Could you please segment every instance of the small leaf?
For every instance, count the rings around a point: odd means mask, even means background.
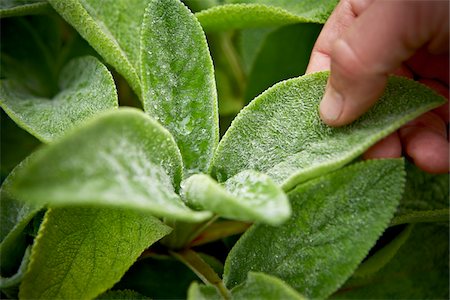
[[[196,174],[187,179],[183,185],[185,197],[188,204],[195,208],[209,210],[223,217],[244,221],[253,221],[267,223],[273,225],[278,225],[287,220],[290,216],[291,211],[289,202],[284,192],[266,175],[252,171],[243,171],[226,181],[223,186],[219,184],[206,174]]]
[[[249,0],[245,1],[240,0],[236,1],[228,1],[239,4],[231,4],[216,6],[198,13],[196,15],[205,30],[209,31],[226,30],[248,28],[277,26],[298,23],[325,23],[337,3],[337,0],[330,0],[318,2],[313,0],[291,1]]]
[[[299,294],[291,287],[287,284],[278,278],[262,273],[253,272],[249,272],[245,283],[234,288],[232,292],[233,299],[244,299],[242,300],[251,299],[271,299],[300,300],[305,298]]]
[[[43,142],[51,142],[64,134],[69,130],[95,114],[118,106],[117,96],[113,79],[106,67],[93,57],[83,57],[75,59],[68,63],[61,73],[59,82],[60,92],[50,99],[36,96],[21,87],[17,82],[6,80],[1,80],[0,91],[0,105],[17,124],[25,129]]]
[[[134,291],[130,290],[111,290],[113,291],[108,291],[97,297],[96,298],[97,300],[104,299],[110,299],[135,300],[140,300],[151,299],[149,298],[144,296]]]
[[[259,96],[238,115],[221,141],[216,152],[213,164],[213,175],[222,182],[243,170],[251,169],[267,174],[285,190],[289,190],[302,182],[341,167],[355,158],[380,139],[394,131],[403,124],[426,111],[442,104],[445,100],[430,89],[416,82],[398,77],[391,77],[385,92],[374,107],[357,121],[347,126],[335,128],[325,125],[319,117],[318,106],[322,97],[329,72],[321,72],[281,82],[272,87]]]
[[[337,289],[354,271],[387,226],[394,212],[402,193],[404,182],[403,162],[399,160],[375,160],[356,164],[300,185],[288,194],[293,208],[293,216],[289,221],[278,227],[271,227],[264,225],[255,225],[245,233],[231,251],[225,263],[224,281],[230,288],[244,282],[249,271],[263,272],[278,277],[307,297],[316,298],[325,298]]]
[[[26,15],[39,14],[48,11],[49,6],[46,0],[5,0],[0,2],[0,18],[22,16]]]
[[[26,236],[25,229],[33,218],[44,206],[32,203],[24,203],[16,198],[11,190],[13,184],[18,178],[17,174],[23,169],[27,167],[30,162],[37,155],[33,154],[18,165],[10,174],[3,183],[0,189],[0,259],[1,263],[0,272],[2,276],[12,276],[16,271],[19,264],[23,259],[24,252],[28,244],[26,240]]]
[[[106,62],[112,66],[126,79],[137,95],[141,95],[139,72],[138,64],[140,36],[140,27],[143,19],[144,11],[147,5],[147,1],[113,0],[104,1],[92,0],[48,0],[54,9],[86,39],[93,48],[103,57]]]
[[[368,277],[350,279],[343,288],[330,298],[338,299],[449,299],[449,229],[448,224],[432,223],[434,224],[415,224],[409,238],[401,247],[393,259],[379,271]]]
[[[142,86],[144,107],[145,111],[158,120],[173,134],[182,154],[186,175],[208,171],[214,151],[218,142],[218,123],[217,98],[212,61],[209,52],[205,36],[199,23],[188,9],[179,0],[152,0],[147,8],[142,28],[141,55]]]
[[[212,215],[208,212],[195,212],[186,207],[176,193],[174,187],[178,188],[181,177],[181,160],[179,152],[171,135],[155,121],[140,111],[129,108],[105,113],[86,123],[40,151],[34,161],[21,170],[12,186],[13,194],[23,201],[54,206],[80,205],[117,207],[143,210],[156,215],[193,222],[204,220]]]
[[[19,291],[19,286],[27,269],[29,262],[31,247],[29,246],[25,251],[22,260],[18,269],[16,273],[10,277],[0,277],[0,288],[1,292],[7,295],[11,299],[17,299]],[[2,263],[5,261],[1,259]]]
[[[196,282],[193,282],[190,286],[188,290],[187,300],[221,300],[224,298],[219,295],[219,294],[214,286],[211,286],[201,285]]]
[[[48,211],[32,249],[30,265],[20,287],[19,298],[46,299],[93,298],[105,291],[118,281],[137,258],[143,250],[170,232],[170,228],[165,225],[155,218],[143,213],[114,208],[55,208]]]

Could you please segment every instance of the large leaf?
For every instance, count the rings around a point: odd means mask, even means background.
[[[293,24],[295,25],[285,26],[272,31],[264,38],[259,48],[250,69],[245,97],[246,102],[248,102],[265,90],[274,84],[282,80],[299,76],[304,74],[308,64],[311,51],[320,31],[323,26],[316,24]],[[264,29],[255,29],[243,31],[241,35],[241,47],[248,57],[249,44],[254,39],[253,36],[259,31],[264,31]]]
[[[28,270],[23,279],[19,294],[20,298],[45,299],[82,299],[93,298],[113,286],[138,257],[143,250],[170,232],[170,228],[163,224],[159,220],[144,213],[114,208],[55,208],[48,211],[32,249],[31,258]]]
[[[353,278],[347,282],[345,286],[331,298],[342,299],[449,299],[449,261],[448,257],[449,253],[449,229],[448,224],[443,224],[436,223],[432,224],[415,224],[410,237],[403,245],[392,260],[380,270],[371,276],[362,278]]]
[[[140,30],[144,12],[148,2],[139,0],[109,0],[105,1],[91,0],[48,0],[54,9],[84,37],[97,52],[127,80],[137,95],[140,95],[140,89],[139,66],[138,61],[140,45]]]
[[[223,186],[219,184],[208,175],[198,174],[192,176],[183,183],[185,199],[192,207],[209,210],[219,215],[227,218],[245,221],[254,221],[266,223],[273,225],[278,225],[285,221],[290,217],[291,210],[287,197],[280,187],[273,183],[273,181],[266,175],[252,171],[243,171],[226,181]]]
[[[293,210],[293,217],[287,222],[279,227],[271,227],[263,225],[256,225],[246,232],[231,251],[225,263],[224,281],[229,288],[244,282],[249,271],[260,271],[280,278],[304,295],[313,298],[325,298],[337,289],[354,271],[387,226],[401,197],[404,181],[403,160],[374,160],[354,165],[300,185],[289,194]]]
[[[48,10],[48,4],[46,0],[4,0],[0,2],[0,18],[36,14],[42,13]]]
[[[155,0],[150,2],[145,15],[142,30],[141,51],[143,103],[145,111],[157,119],[174,135],[181,152],[187,174],[207,172],[211,162],[213,154],[218,142],[218,127],[217,98],[214,77],[214,71],[205,36],[199,23],[188,9],[179,0]]]
[[[374,107],[357,121],[347,126],[335,128],[325,125],[319,117],[318,106],[323,94],[329,72],[321,72],[285,81],[277,84],[259,96],[239,114],[221,141],[216,152],[213,164],[213,174],[221,182],[245,169],[251,169],[268,174],[287,191],[306,180],[338,168],[351,161],[380,139],[394,131],[403,124],[426,111],[442,104],[445,100],[430,89],[416,82],[398,77],[391,77],[385,92]]]
[[[63,39],[61,31],[63,27],[62,20],[52,16],[36,16],[27,18],[15,18],[2,20],[1,64],[0,105],[17,124],[44,142],[50,142],[63,134],[69,129],[101,111],[112,108],[117,107],[117,98],[114,81],[106,67],[93,57],[78,58],[68,61],[72,57],[89,53],[90,48],[81,42],[78,35],[68,29]]]
[[[60,92],[50,99],[36,96],[24,89],[14,81],[5,80],[0,83],[0,104],[13,120],[43,142],[50,142],[58,138],[80,123],[98,113],[118,106],[117,96],[113,79],[106,67],[93,57],[85,57],[72,60],[61,72],[59,82]]]
[[[407,172],[407,180],[405,188],[405,192],[395,217],[392,221],[392,225],[407,223],[446,221],[448,222],[450,213],[449,206],[449,174],[430,174],[423,171],[411,163],[408,163],[406,168]]]
[[[181,177],[181,157],[172,136],[160,125],[142,112],[135,109],[128,108],[106,113],[88,122],[40,151],[32,162],[17,175],[18,179],[12,185],[13,194],[22,200],[38,204],[48,204],[52,206],[82,205],[95,206],[110,206],[143,210],[156,215],[189,221],[200,221],[210,216],[209,212],[195,212],[186,207],[176,193]]]
[[[231,4],[216,6],[198,13],[196,15],[205,30],[210,31],[244,28],[276,26],[297,23],[319,23],[323,24],[331,13],[338,0],[329,0],[318,2],[314,0],[304,0],[300,1],[284,0],[275,2],[271,0],[237,0],[226,2],[238,4]]]
[[[17,174],[28,165],[35,155],[32,155],[16,167],[5,180],[0,189],[0,259],[1,263],[0,272],[2,276],[12,276],[16,271],[19,264],[22,260],[27,244],[27,236],[25,229],[30,222],[43,206],[39,204],[20,202],[13,194],[11,190],[12,184],[18,179]]]

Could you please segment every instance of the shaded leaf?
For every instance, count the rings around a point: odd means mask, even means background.
[[[334,0],[330,0],[318,2],[314,0],[308,0],[296,1],[284,0],[275,2],[270,0],[239,0],[235,1],[227,1],[237,4],[229,4],[218,6],[199,12],[196,15],[205,30],[209,31],[226,30],[248,28],[277,26],[298,23],[325,23],[338,1]]]
[[[293,217],[286,223],[278,227],[271,227],[263,225],[255,225],[245,233],[231,251],[225,263],[224,281],[229,288],[244,282],[249,271],[263,272],[278,277],[307,297],[316,298],[325,298],[337,289],[354,271],[387,226],[400,199],[404,183],[403,160],[375,160],[356,164],[300,185],[289,194],[293,210]]]
[[[218,142],[218,125],[217,96],[214,78],[214,71],[205,36],[199,23],[188,9],[179,0],[155,0],[150,2],[145,15],[142,29],[141,52],[143,102],[145,111],[158,120],[172,133],[180,149],[183,159],[186,175],[208,171],[214,151]]]
[[[298,184],[314,177],[341,167],[355,158],[380,139],[394,131],[403,124],[426,111],[443,103],[444,99],[433,91],[416,82],[398,77],[391,77],[385,92],[374,107],[357,121],[344,127],[334,128],[325,125],[319,117],[318,106],[323,94],[329,72],[321,72],[285,81],[277,84],[259,96],[238,115],[221,141],[215,154],[212,174],[221,182],[246,169],[251,169],[268,174],[277,183],[282,185],[284,190],[290,190]]]
[[[61,73],[59,82],[60,92],[50,99],[36,96],[23,89],[14,81],[2,80],[0,88],[0,105],[18,125],[25,129],[43,142],[50,142],[60,137],[70,129],[98,113],[118,106],[117,96],[113,79],[107,69],[96,59],[92,57],[85,57],[75,59],[68,63]]]
[[[33,162],[21,170],[12,186],[12,193],[22,200],[32,203],[54,206],[78,205],[119,207],[146,211],[152,214],[188,221],[201,221],[211,216],[210,212],[195,212],[186,207],[176,193],[181,177],[181,160],[179,152],[171,135],[155,121],[137,109],[125,108],[105,113],[86,123],[40,151]]]
[[[43,299],[58,298],[93,298],[105,291],[118,281],[137,258],[143,250],[170,232],[170,228],[165,225],[155,218],[143,213],[114,208],[56,208],[48,210],[32,250],[30,264],[27,272],[20,287],[19,298]]]
[[[19,291],[19,286],[27,269],[29,262],[31,247],[29,246],[25,251],[22,260],[18,269],[16,273],[10,277],[0,277],[0,288],[1,292],[7,295],[11,299],[17,299]]]
[[[57,12],[81,34],[98,53],[126,79],[137,95],[141,95],[138,60],[140,45],[140,30],[145,8],[148,2],[139,0],[109,0],[105,1],[89,0],[50,0],[48,1]]]
[[[122,299],[126,300],[141,299],[151,299],[149,298],[144,296],[134,291],[130,290],[114,290],[112,291],[108,291],[97,297],[95,298],[98,299]]]
[[[449,250],[449,229],[448,224],[443,224],[435,223],[433,224],[419,224],[415,225],[408,240],[401,247],[393,259],[379,271],[368,277],[350,279],[342,289],[331,297],[335,299],[364,299],[368,298],[375,299],[447,299],[449,296],[449,262],[448,258]]]
[[[35,14],[39,14],[47,11],[49,7],[46,0],[4,0],[0,2],[0,18],[21,16]]]
[[[204,174],[197,174],[190,177],[183,183],[185,199],[189,205],[198,209],[203,209],[211,211],[223,217],[244,221],[253,221],[267,223],[273,225],[278,225],[287,220],[290,216],[291,211],[289,202],[283,190],[278,186],[266,175],[252,171],[244,171],[227,180],[223,185],[219,184],[209,176]]]

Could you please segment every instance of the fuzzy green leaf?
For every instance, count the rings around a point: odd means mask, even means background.
[[[162,123],[174,136],[180,149],[187,174],[208,172],[214,151],[218,142],[218,123],[217,98],[212,61],[209,52],[205,36],[200,25],[187,7],[177,0],[152,0],[147,8],[142,29],[141,56],[142,85],[144,109]]]
[[[12,186],[13,192],[19,199],[38,204],[48,204],[52,206],[83,205],[94,206],[109,206],[144,210],[155,215],[188,221],[200,221],[211,216],[209,212],[195,212],[186,207],[175,192],[181,180],[181,157],[172,136],[161,125],[137,109],[125,108],[105,113],[86,123],[40,151],[34,161],[21,170]]]
[[[105,291],[118,281],[137,258],[143,250],[170,232],[170,228],[163,224],[159,220],[144,213],[114,208],[55,208],[48,211],[32,249],[30,264],[27,272],[20,287],[19,297],[37,299],[83,299],[95,297]]]
[[[390,224],[395,225],[407,223],[428,222],[438,222],[449,221],[450,212],[449,207],[449,174],[430,174],[423,171],[411,163],[408,163],[406,168],[407,172],[407,180],[405,188],[405,192],[394,219]]]
[[[275,184],[267,175],[252,171],[243,171],[226,181],[223,186],[219,184],[209,176],[204,174],[196,174],[187,179],[183,185],[185,198],[188,204],[196,208],[209,210],[223,217],[244,221],[253,221],[265,223],[273,225],[278,225],[287,220],[290,216],[291,211],[289,201],[287,197],[280,187]]]
[[[448,299],[449,297],[449,229],[448,224],[432,223],[434,224],[418,224],[414,225],[409,239],[401,247],[394,258],[380,270],[369,277],[350,279],[343,288],[330,298],[337,299]]]
[[[52,7],[85,38],[94,49],[103,57],[105,61],[116,69],[128,82],[138,96],[141,94],[138,61],[140,45],[140,30],[144,12],[148,2],[139,0],[109,0],[105,1],[91,0],[48,0]]]
[[[106,67],[93,57],[84,57],[71,60],[61,72],[59,82],[60,92],[50,99],[36,96],[24,89],[14,81],[2,80],[0,87],[0,105],[15,122],[42,141],[48,143],[60,137],[69,130],[95,114],[118,106],[117,96],[113,79]]]
[[[17,174],[28,165],[35,155],[33,154],[16,167],[10,174],[3,183],[0,189],[0,263],[0,272],[2,276],[12,276],[15,272],[24,254],[27,245],[25,229],[35,215],[43,208],[42,205],[31,203],[24,203],[16,198],[11,190],[13,184],[18,178]]]
[[[49,7],[46,0],[2,0],[0,3],[0,18],[8,17],[12,17],[36,14],[42,13],[47,11]]]
[[[198,13],[196,15],[205,30],[209,31],[226,30],[248,28],[276,26],[298,23],[319,23],[323,24],[331,13],[337,3],[337,0],[330,0],[318,2],[313,0],[294,1],[290,0],[277,1],[265,0],[238,0],[236,1],[227,1],[237,4],[231,4],[216,6]]]
[[[403,124],[426,111],[443,104],[445,100],[435,92],[416,82],[398,77],[391,77],[385,92],[374,107],[357,121],[347,126],[335,128],[325,125],[319,117],[318,106],[323,94],[329,72],[321,72],[285,81],[277,84],[253,100],[236,118],[218,146],[213,163],[213,175],[221,182],[245,169],[252,169],[269,175],[286,190],[290,190],[298,184],[327,172],[340,168],[355,158],[380,139],[394,131]]]
[[[231,251],[225,263],[224,280],[228,287],[233,287],[245,281],[248,271],[262,272],[278,277],[307,297],[316,298],[325,298],[337,289],[354,271],[387,226],[394,213],[402,192],[404,183],[403,160],[375,160],[356,164],[300,185],[288,194],[293,208],[293,216],[289,221],[279,227],[271,227],[263,225],[256,225],[246,232]]]

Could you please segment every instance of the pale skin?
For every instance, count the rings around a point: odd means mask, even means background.
[[[395,74],[412,78],[426,84],[448,99],[449,93],[449,1],[385,0],[341,0],[325,25],[313,49],[307,71],[309,73],[326,70],[331,70],[324,96],[319,107],[320,116],[325,123],[331,126],[342,126],[350,123],[366,112],[377,100],[383,92],[389,74]],[[426,113],[376,144],[364,154],[364,158],[399,157],[403,154],[412,159],[417,166],[430,173],[449,173],[449,144],[447,128],[449,121],[449,110],[448,102],[443,106]]]

